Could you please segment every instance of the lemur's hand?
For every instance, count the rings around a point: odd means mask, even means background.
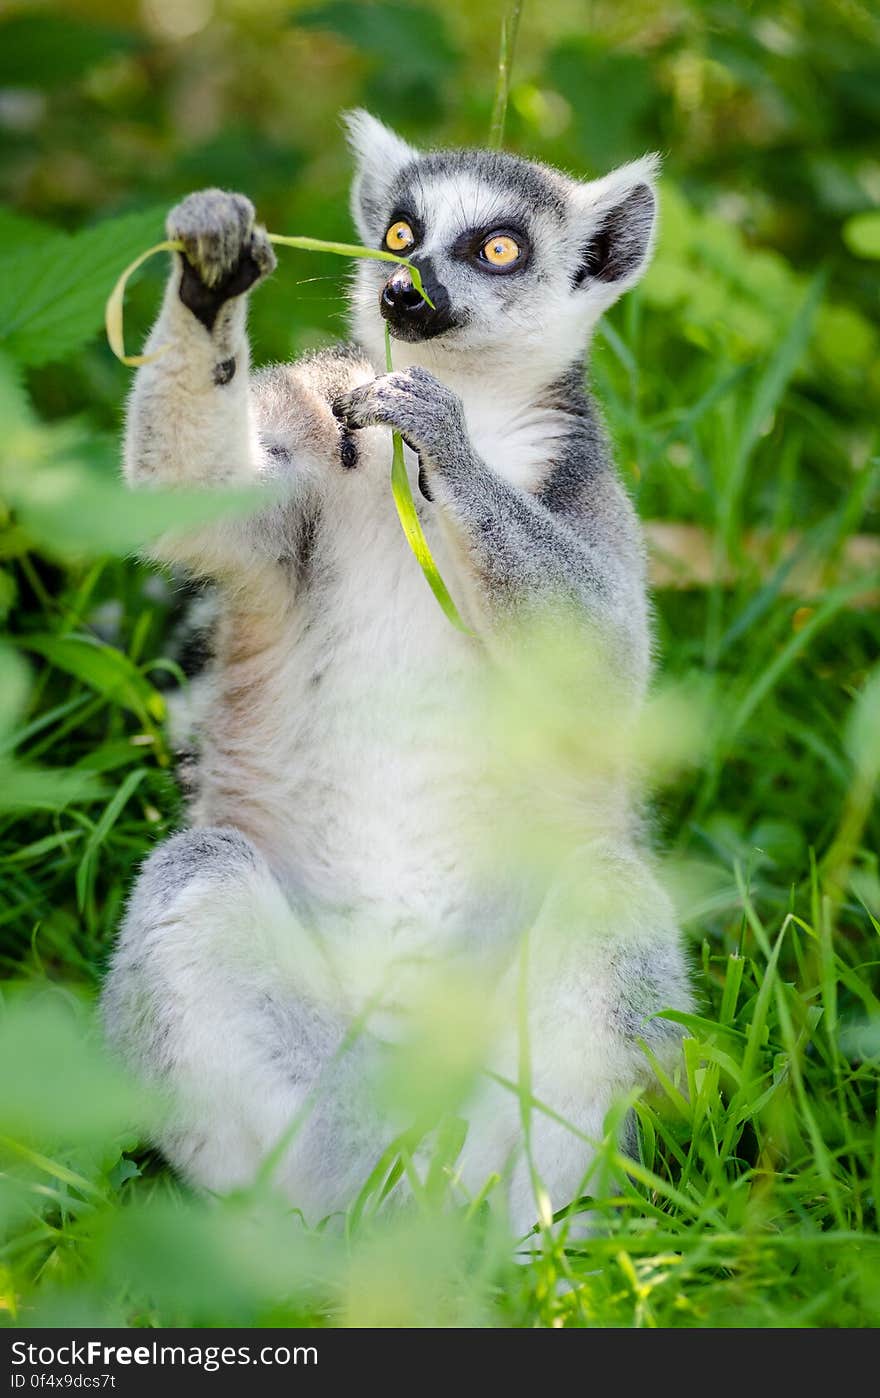
[[[380,376],[335,400],[333,410],[347,428],[352,430],[377,425],[385,425],[399,432],[410,447],[418,453],[422,468],[430,475],[432,469],[448,472],[465,463],[471,451],[461,399],[421,366]]]
[[[189,195],[169,213],[166,225],[168,237],[183,242],[180,299],[210,331],[222,306],[230,299],[241,295],[274,270],[277,259],[264,229],[254,223],[255,209],[245,195],[210,189]]]

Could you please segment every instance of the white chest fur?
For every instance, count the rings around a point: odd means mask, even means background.
[[[484,940],[488,946],[519,925],[518,894],[488,886],[480,836],[491,824],[492,797],[484,776],[485,741],[475,729],[473,697],[486,656],[481,643],[454,630],[434,599],[402,534],[389,488],[390,442],[386,430],[361,433],[361,468],[342,476],[322,506],[307,587],[295,595],[287,578],[274,577],[257,612],[250,597],[231,626],[246,630],[268,615],[276,619],[261,644],[220,669],[207,720],[198,820],[237,826],[265,851],[300,914],[332,941],[379,939],[388,954],[417,955]],[[457,599],[464,605],[461,581],[429,508],[421,507],[434,558]]]

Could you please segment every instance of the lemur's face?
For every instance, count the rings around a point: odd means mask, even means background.
[[[359,165],[352,192],[352,212],[363,243],[404,256],[418,268],[433,308],[420,297],[406,268],[380,262],[359,262],[355,294],[356,332],[374,350],[386,321],[395,339],[431,348],[431,358],[449,352],[537,353],[543,358],[570,358],[581,349],[597,316],[640,277],[650,252],[654,226],[653,159],[639,161],[595,182],[579,183],[554,170],[501,153],[467,150],[420,154],[364,111],[351,113],[347,123]]]

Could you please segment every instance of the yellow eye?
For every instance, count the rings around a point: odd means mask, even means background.
[[[410,225],[405,220],[399,220],[391,225],[385,236],[386,247],[395,252],[401,252],[413,245],[415,241],[415,235]]]
[[[494,266],[502,267],[511,265],[520,256],[520,247],[513,238],[505,234],[496,234],[486,241],[481,250],[482,257]]]

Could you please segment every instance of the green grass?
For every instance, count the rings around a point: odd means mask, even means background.
[[[592,1241],[568,1245],[564,1233],[541,1234],[541,1256],[521,1267],[485,1199],[464,1203],[454,1185],[454,1128],[442,1133],[429,1165],[414,1163],[410,1140],[385,1155],[346,1218],[310,1230],[262,1184],[228,1201],[195,1199],[140,1142],[152,1110],[105,1059],[95,1039],[90,1009],[136,863],[181,818],[156,685],[175,676],[165,656],[175,597],[145,568],[78,539],[76,560],[40,540],[48,526],[17,475],[17,509],[5,530],[11,645],[3,655],[4,815],[0,824],[0,965],[7,982],[0,1036],[3,1057],[0,1298],[8,1322],[166,1324],[428,1324],[626,1326],[867,1326],[880,1320],[877,1118],[880,1041],[878,817],[873,799],[880,749],[877,608],[852,606],[854,588],[838,583],[834,563],[849,536],[872,522],[878,475],[876,459],[851,472],[844,438],[821,405],[802,400],[793,376],[808,344],[819,290],[812,288],[771,352],[746,369],[701,352],[666,378],[652,349],[659,327],[635,297],[597,349],[593,376],[613,428],[622,467],[645,515],[686,515],[709,530],[718,560],[740,562],[738,585],[657,597],[663,673],[702,694],[706,721],[690,762],[657,792],[655,829],[691,946],[698,1005],[685,1042],[681,1078],[634,1102],[641,1142],[638,1162],[619,1155],[614,1113],[582,1206],[598,1220]],[[793,524],[804,531],[804,550],[829,564],[820,597],[783,595],[782,536]],[[16,460],[45,482],[57,468],[58,429],[21,425]],[[745,526],[767,527],[766,564],[759,569],[738,554]],[[405,1177],[414,1202],[401,1214],[377,1208]],[[123,517],[128,505],[104,474],[105,508]]]

